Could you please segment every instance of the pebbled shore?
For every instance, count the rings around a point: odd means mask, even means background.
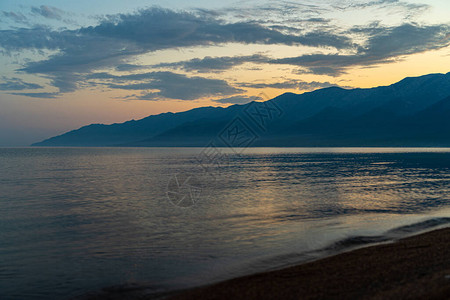
[[[450,299],[450,227],[402,239],[394,243],[377,245],[340,254],[289,268],[242,277],[207,286],[195,288],[165,298],[173,300],[202,299],[375,299]]]

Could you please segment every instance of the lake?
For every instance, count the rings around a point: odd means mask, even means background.
[[[200,148],[5,148],[0,151],[0,299],[67,299],[104,288],[130,285],[145,287],[145,293],[156,293],[208,283],[243,275],[283,267],[373,243],[386,241],[450,224],[450,149],[426,148],[256,148],[243,149]]]

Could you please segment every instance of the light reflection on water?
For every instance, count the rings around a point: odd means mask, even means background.
[[[173,174],[194,169],[192,161],[201,149],[189,148],[77,148],[25,149],[0,149],[0,282],[0,298],[12,299],[61,298],[75,296],[87,291],[128,282],[144,282],[155,289],[184,287],[288,265],[314,257],[314,250],[351,236],[382,235],[391,228],[418,222],[425,219],[449,216],[450,149],[340,148],[248,148],[240,158],[227,149],[230,164],[224,166],[215,181],[208,184],[208,194],[190,208],[180,208],[171,204],[166,196],[168,182]]]

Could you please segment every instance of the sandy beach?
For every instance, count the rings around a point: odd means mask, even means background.
[[[393,243],[377,245],[340,254],[304,264],[284,269],[242,277],[207,286],[201,287],[186,291],[170,296],[170,300],[205,299],[450,299],[450,227],[402,239]]]

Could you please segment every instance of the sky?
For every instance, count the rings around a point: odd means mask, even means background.
[[[0,0],[0,147],[24,146],[93,123],[117,123],[170,111],[177,112],[203,106],[225,106],[267,100],[285,92],[300,93],[326,87],[363,88],[392,84],[406,77],[450,72],[450,0],[390,0],[244,1],[212,0],[206,1],[82,0],[72,1]]]

